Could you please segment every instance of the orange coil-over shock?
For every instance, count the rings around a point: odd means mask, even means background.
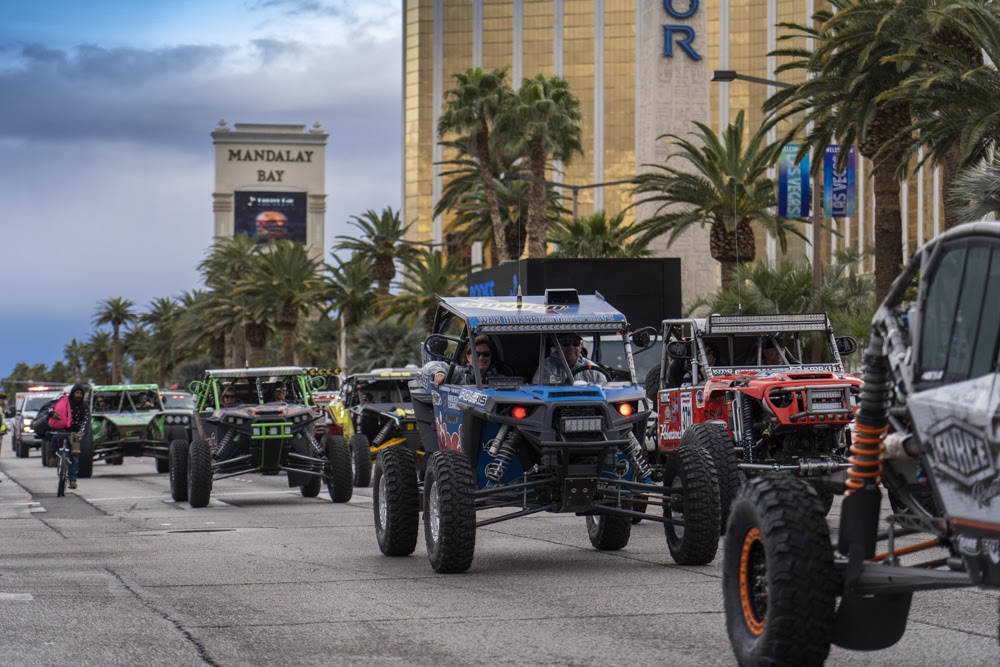
[[[885,448],[883,442],[888,430],[888,425],[876,428],[855,422],[850,450],[851,455],[847,459],[851,466],[846,472],[845,495],[850,495],[853,491],[863,488],[867,479],[878,485],[883,468],[882,463]]]

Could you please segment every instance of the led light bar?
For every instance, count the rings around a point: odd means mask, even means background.
[[[594,432],[600,432],[603,427],[603,419],[599,416],[593,417],[567,417],[562,419],[562,432],[567,433]]]
[[[801,314],[750,315],[733,316],[717,315],[710,315],[707,320],[706,333],[714,334],[723,333],[759,333],[771,331],[824,331],[827,327],[827,317],[825,313],[803,313]]]

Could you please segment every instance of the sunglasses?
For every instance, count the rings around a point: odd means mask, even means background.
[[[582,340],[560,340],[559,342],[560,346],[568,347],[569,346],[582,346]]]

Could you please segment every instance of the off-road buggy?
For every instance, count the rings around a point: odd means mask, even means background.
[[[202,381],[193,382],[191,388],[198,398],[193,441],[178,439],[170,443],[170,481],[172,498],[177,501],[188,500],[193,507],[204,507],[209,503],[214,480],[252,473],[275,475],[286,471],[289,487],[299,487],[304,497],[317,497],[324,480],[333,502],[347,502],[352,496],[350,452],[343,437],[327,434],[317,441],[313,426],[321,412],[312,398],[313,378],[300,367],[270,367],[249,369],[209,370]],[[283,388],[286,393],[284,400],[273,400],[277,388]],[[234,397],[229,401],[222,400],[229,393]]]
[[[1000,368],[997,361],[1000,324],[1000,224],[990,222],[956,226],[922,247],[897,279],[875,315],[864,361],[864,372],[838,533],[833,543],[820,506],[810,489],[793,478],[760,477],[746,484],[732,506],[725,549],[723,586],[728,633],[740,664],[819,664],[827,656],[831,642],[850,649],[871,650],[893,645],[903,634],[914,591],[973,586],[1000,588]],[[881,485],[887,489],[893,510],[880,530]]]
[[[314,424],[314,434],[317,440],[328,434],[347,437],[340,420],[337,419],[338,407],[341,402],[339,369],[325,368],[306,368],[306,372],[311,376],[321,376],[323,380],[311,380],[310,383],[317,388],[311,394],[317,407],[321,408],[321,412]]]
[[[375,536],[384,555],[406,556],[415,549],[422,498],[425,543],[432,569],[444,573],[466,571],[473,560],[477,527],[542,512],[573,513],[584,517],[592,546],[606,551],[626,547],[635,516],[663,523],[670,552],[679,564],[706,564],[716,555],[719,533],[718,488],[710,455],[705,450],[680,446],[665,468],[662,480],[655,480],[640,443],[651,404],[635,379],[631,343],[648,344],[652,329],[631,334],[624,315],[597,295],[578,295],[575,290],[548,290],[544,296],[469,298],[440,296],[431,334],[422,345],[425,359],[438,361],[409,386],[426,459],[424,479],[418,479],[416,457],[407,447],[392,447],[379,451],[374,483]],[[580,335],[598,360],[602,335],[615,335],[625,345],[627,368],[613,369],[592,361],[586,369],[610,379],[606,382],[576,380],[561,351],[558,335]],[[454,384],[467,348],[480,336],[488,336],[493,362],[505,373],[484,376],[474,364],[472,384]],[[536,369],[548,361],[561,365],[561,377],[555,382],[547,371],[535,379]],[[446,368],[444,382],[436,386],[432,368]]]
[[[356,486],[365,487],[371,483],[372,465],[378,453],[381,449],[403,444],[414,453],[418,462],[418,468],[422,469],[424,452],[418,431],[411,401],[409,383],[418,377],[419,371],[416,367],[405,368],[381,368],[347,377],[342,387],[342,401],[345,409],[349,412],[353,431],[349,441],[353,456]]]
[[[86,478],[92,475],[94,460],[103,460],[112,465],[121,465],[125,457],[140,457],[147,456],[155,458],[157,472],[166,473],[169,467],[169,444],[171,440],[187,436],[190,430],[192,412],[190,408],[164,408],[158,387],[154,384],[136,384],[132,385],[99,385],[92,387],[88,397],[91,417],[91,427],[80,443],[79,476]]]
[[[712,453],[719,478],[723,523],[743,477],[778,472],[809,478],[829,510],[835,492],[842,493],[849,444],[848,426],[854,415],[861,379],[844,372],[841,355],[853,353],[858,344],[850,337],[835,337],[826,313],[724,316],[714,315],[704,319],[668,319],[662,323],[663,347],[661,363],[650,371],[646,380],[648,396],[657,398],[657,424],[655,461],[672,452],[683,443],[706,448]]]

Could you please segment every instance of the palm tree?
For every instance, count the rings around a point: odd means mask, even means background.
[[[805,237],[788,219],[776,217],[773,211],[778,202],[774,182],[766,175],[777,153],[777,144],[765,145],[767,126],[762,126],[750,137],[744,149],[744,115],[741,110],[735,121],[726,128],[721,139],[706,125],[696,122],[699,144],[672,134],[662,135],[678,149],[663,165],[645,165],[658,170],[638,175],[635,193],[646,196],[636,204],[654,203],[659,205],[653,216],[637,224],[636,229],[642,233],[641,240],[649,240],[669,232],[668,245],[672,243],[694,224],[710,224],[710,253],[722,266],[722,286],[727,287],[733,283],[736,265],[755,260],[756,248],[751,222],[757,221],[776,237],[783,251],[787,251],[787,234]],[[686,170],[669,164],[673,157],[685,161],[692,167]]]
[[[789,60],[776,69],[776,73],[803,69],[807,76],[804,82],[778,91],[765,102],[764,111],[774,114],[773,121],[793,120],[782,143],[787,143],[806,132],[799,158],[812,151],[811,172],[819,172],[827,144],[857,145],[862,156],[874,160],[875,228],[875,281],[877,299],[883,299],[902,264],[900,186],[897,176],[902,158],[902,145],[892,140],[911,123],[910,103],[906,100],[886,100],[881,97],[884,92],[898,86],[917,71],[918,65],[913,62],[891,62],[887,60],[900,52],[897,36],[905,33],[905,26],[898,24],[899,15],[893,13],[899,0],[829,0],[836,13],[825,10],[816,12],[812,18],[816,27],[796,24],[780,24],[789,31],[779,36],[781,40],[808,38],[815,41],[815,49],[778,49],[771,54]],[[849,150],[839,152],[837,169],[845,168]]]
[[[97,384],[111,384],[112,380],[108,367],[108,360],[111,343],[111,336],[106,330],[97,330],[91,335],[86,344],[85,360],[87,377],[94,379]]]
[[[178,362],[182,359],[194,359],[208,352],[216,369],[226,367],[226,332],[232,328],[229,322],[214,319],[209,315],[217,305],[217,294],[211,290],[195,290],[182,292],[178,300],[178,313],[174,325],[174,337]]]
[[[1000,163],[995,158],[981,163],[965,170],[959,174],[954,183],[950,194],[951,200],[956,206],[956,216],[959,222],[970,222],[992,215],[995,220],[1000,214]]]
[[[347,367],[347,342],[349,330],[355,326],[374,304],[376,297],[372,282],[371,264],[354,256],[346,262],[335,255],[336,265],[327,265],[329,274],[324,277],[326,287],[324,299],[331,307],[339,312],[340,338],[340,346],[338,364],[342,369]]]
[[[579,101],[570,91],[568,83],[559,77],[539,74],[533,78],[525,79],[513,99],[513,103],[504,108],[497,121],[497,129],[500,136],[510,141],[515,151],[525,157],[532,177],[527,225],[528,245],[528,257],[546,257],[546,235],[548,222],[544,181],[549,157],[568,164],[576,154],[583,155],[581,140]]]
[[[652,253],[647,248],[648,240],[640,238],[631,238],[637,234],[635,227],[624,225],[624,213],[609,217],[603,210],[575,220],[559,221],[554,228],[549,230],[548,242],[555,244],[558,248],[549,255],[555,257],[584,258],[630,258],[647,256]]]
[[[112,297],[99,302],[92,319],[93,323],[97,326],[110,325],[112,329],[111,345],[112,349],[112,365],[111,374],[114,382],[124,383],[120,334],[121,327],[136,321],[138,316],[134,309],[134,301],[120,297]]]
[[[1000,72],[992,65],[984,65],[983,51],[994,64],[1000,56],[1000,17],[994,7],[988,7],[978,0],[901,0],[894,11],[897,16],[893,24],[908,28],[900,37],[902,52],[885,60],[900,63],[915,62],[921,66],[898,86],[883,93],[880,98],[886,101],[907,100],[910,104],[914,120],[892,139],[905,144],[899,168],[904,171],[923,149],[925,155],[914,165],[918,170],[928,159],[940,166],[943,192],[952,193],[961,167],[986,160],[994,152],[1000,139]],[[958,223],[957,206],[944,206],[944,228],[948,229]]]
[[[305,245],[288,240],[277,240],[270,243],[267,251],[259,256],[246,280],[240,283],[239,291],[247,300],[249,313],[254,320],[267,319],[271,313],[275,316],[275,326],[282,335],[282,352],[283,364],[295,365],[295,339],[300,317],[311,310],[321,287],[321,262],[310,256]]]
[[[341,236],[335,237],[339,240],[334,250],[349,250],[360,260],[368,261],[371,265],[372,276],[378,284],[377,293],[382,300],[388,296],[391,282],[396,274],[395,260],[405,261],[416,253],[414,246],[407,245],[405,237],[410,225],[403,225],[398,211],[393,211],[392,207],[386,207],[379,214],[370,209],[361,216],[351,216],[351,223],[361,231],[361,237]]]
[[[177,301],[169,297],[157,297],[150,304],[146,312],[140,316],[140,320],[150,327],[149,351],[151,356],[157,360],[157,384],[164,388],[167,384],[167,371],[173,364],[175,360],[174,352],[178,347],[174,341],[176,324],[181,312],[181,308]]]
[[[207,257],[198,266],[206,285],[218,294],[213,308],[206,313],[215,322],[225,322],[231,325],[233,344],[231,366],[241,366],[248,357],[262,358],[261,351],[266,343],[267,328],[263,327],[263,343],[260,339],[262,327],[259,322],[251,322],[246,316],[246,307],[234,293],[241,279],[248,274],[263,246],[252,236],[240,234],[230,238],[218,237],[209,250]],[[246,347],[249,340],[251,327],[256,347],[248,353]]]
[[[505,254],[498,251],[493,235],[493,223],[478,160],[468,151],[469,137],[461,137],[453,141],[439,141],[440,146],[455,153],[455,158],[439,162],[449,170],[441,172],[445,183],[441,196],[433,210],[433,218],[449,212],[453,215],[446,231],[457,235],[462,242],[481,241],[489,249],[493,266],[498,264],[501,255],[508,257],[521,257],[525,243],[529,184],[521,180],[511,181],[494,179],[493,184],[507,245]],[[496,175],[514,171],[518,156],[498,141],[494,133],[491,137],[490,157],[493,161],[491,172]]]
[[[366,371],[373,368],[384,367],[400,367],[410,364],[417,364],[420,360],[420,346],[424,337],[421,331],[403,322],[390,319],[385,321],[367,320],[356,329],[352,347],[352,369],[359,371]]]
[[[421,250],[417,259],[409,262],[403,270],[403,279],[399,294],[393,297],[379,319],[397,315],[401,317],[411,326],[421,317],[424,330],[428,334],[433,326],[433,320],[437,304],[437,295],[463,295],[467,293],[466,274],[462,267],[462,257],[458,254],[449,255],[446,261],[440,251]]]
[[[437,129],[439,140],[452,132],[468,136],[468,152],[477,160],[493,230],[493,237],[501,260],[512,259],[507,253],[506,229],[501,218],[494,185],[497,174],[493,170],[493,160],[491,154],[491,133],[494,124],[503,107],[509,104],[513,96],[513,92],[505,81],[506,68],[489,71],[476,67],[454,75],[457,86],[445,93],[445,112],[440,116]]]
[[[84,380],[84,361],[86,350],[86,346],[75,338],[71,338],[70,342],[63,347],[64,357],[66,361],[73,379],[78,382]]]

